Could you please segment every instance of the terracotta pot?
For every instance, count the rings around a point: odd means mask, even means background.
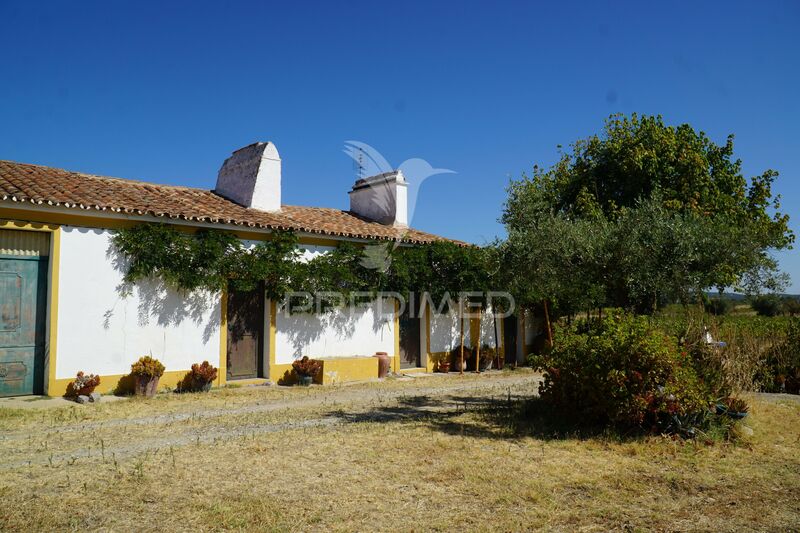
[[[138,396],[143,396],[148,398],[152,398],[156,394],[160,377],[142,376],[136,376],[135,383],[135,394]]]
[[[193,382],[193,390],[199,392],[209,392],[212,386],[212,382],[198,380]]]
[[[88,396],[92,393],[93,393],[96,387],[97,386],[88,386],[80,389],[76,391],[75,396],[82,395]]]
[[[379,359],[378,364],[378,378],[385,378],[388,374],[391,360],[386,352],[375,352],[377,353],[373,356]]]

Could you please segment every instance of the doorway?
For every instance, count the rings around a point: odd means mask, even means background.
[[[421,366],[421,355],[420,348],[421,344],[420,335],[420,318],[412,315],[410,311],[412,306],[406,306],[406,308],[399,318],[400,338],[400,360],[399,365],[400,369],[416,368]]]
[[[227,304],[227,380],[249,379],[263,377],[263,367],[265,304],[264,288],[260,287],[252,291],[239,291],[229,290]]]
[[[50,233],[18,230],[0,230],[0,396],[44,394],[44,373],[48,258]]]

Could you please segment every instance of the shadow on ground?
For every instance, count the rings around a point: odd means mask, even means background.
[[[349,423],[422,423],[434,430],[451,435],[504,440],[510,440],[531,437],[544,440],[585,439],[607,434],[604,428],[576,424],[575,419],[570,419],[552,410],[539,397],[521,396],[491,397],[449,396],[444,397],[412,396],[399,399],[397,405],[376,408],[362,412],[333,411],[327,414]],[[620,435],[615,433],[615,438],[619,439]]]

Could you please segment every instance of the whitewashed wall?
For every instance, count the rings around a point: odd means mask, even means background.
[[[393,355],[395,330],[394,321],[394,303],[389,299],[382,304],[377,301],[363,307],[318,314],[302,313],[289,314],[279,309],[276,318],[276,364],[290,364],[294,359],[307,355],[311,357],[337,357],[370,356],[380,351]]]
[[[167,370],[188,370],[192,363],[206,359],[215,363],[219,360],[220,297],[214,294],[201,293],[184,296],[165,288],[158,282],[136,283],[125,298],[122,278],[125,268],[111,251],[109,230],[89,229],[63,226],[62,230],[59,272],[58,325],[56,378],[71,378],[80,370],[104,375],[128,373],[132,363],[142,355],[151,353],[165,365]]]
[[[431,310],[430,321],[430,351],[434,353],[450,351],[458,345],[460,341],[461,330],[459,326],[459,319],[457,311],[453,311],[446,313],[438,314]],[[464,330],[464,346],[471,347],[469,320],[466,316],[463,320]]]
[[[493,347],[502,347],[502,333],[501,326],[502,322],[500,319],[494,320],[494,313],[490,307],[481,317],[480,340],[482,345],[486,344]]]

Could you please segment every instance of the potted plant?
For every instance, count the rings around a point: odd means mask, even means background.
[[[749,407],[745,401],[739,398],[727,397],[718,402],[716,406],[716,411],[718,415],[724,415],[736,419],[740,419],[747,416]]]
[[[76,376],[75,380],[69,384],[66,396],[71,397],[84,396],[88,396],[92,394],[97,386],[100,384],[100,376],[93,374],[86,374],[82,371],[79,371]]]
[[[298,378],[298,383],[303,386],[309,386],[313,381],[314,377],[318,374],[322,367],[321,361],[311,359],[307,356],[303,356],[302,359],[296,360],[291,364]]]
[[[378,368],[378,378],[381,379],[385,378],[388,374],[391,364],[391,360],[387,352],[376,352],[374,357],[379,359]]]
[[[481,345],[480,353],[479,370],[482,371],[492,368],[492,364],[497,355],[497,349],[487,344]]]
[[[435,366],[435,371],[443,373],[446,373],[450,371],[450,365],[449,354],[432,354],[431,357]]]
[[[457,345],[450,353],[450,362],[451,360],[450,368],[457,372],[462,370],[461,366],[461,345]],[[469,362],[472,358],[474,354],[471,348],[465,346],[463,352],[463,368],[465,371],[468,367]]]
[[[163,375],[165,368],[161,362],[150,356],[142,356],[138,361],[131,366],[131,372],[135,381],[135,394],[138,396],[144,396],[150,398],[154,396],[157,390],[159,379]]]
[[[190,379],[192,390],[203,392],[208,392],[211,388],[213,381],[217,379],[218,373],[218,369],[212,365],[208,361],[204,361],[200,364],[196,363],[192,365],[190,373]]]

